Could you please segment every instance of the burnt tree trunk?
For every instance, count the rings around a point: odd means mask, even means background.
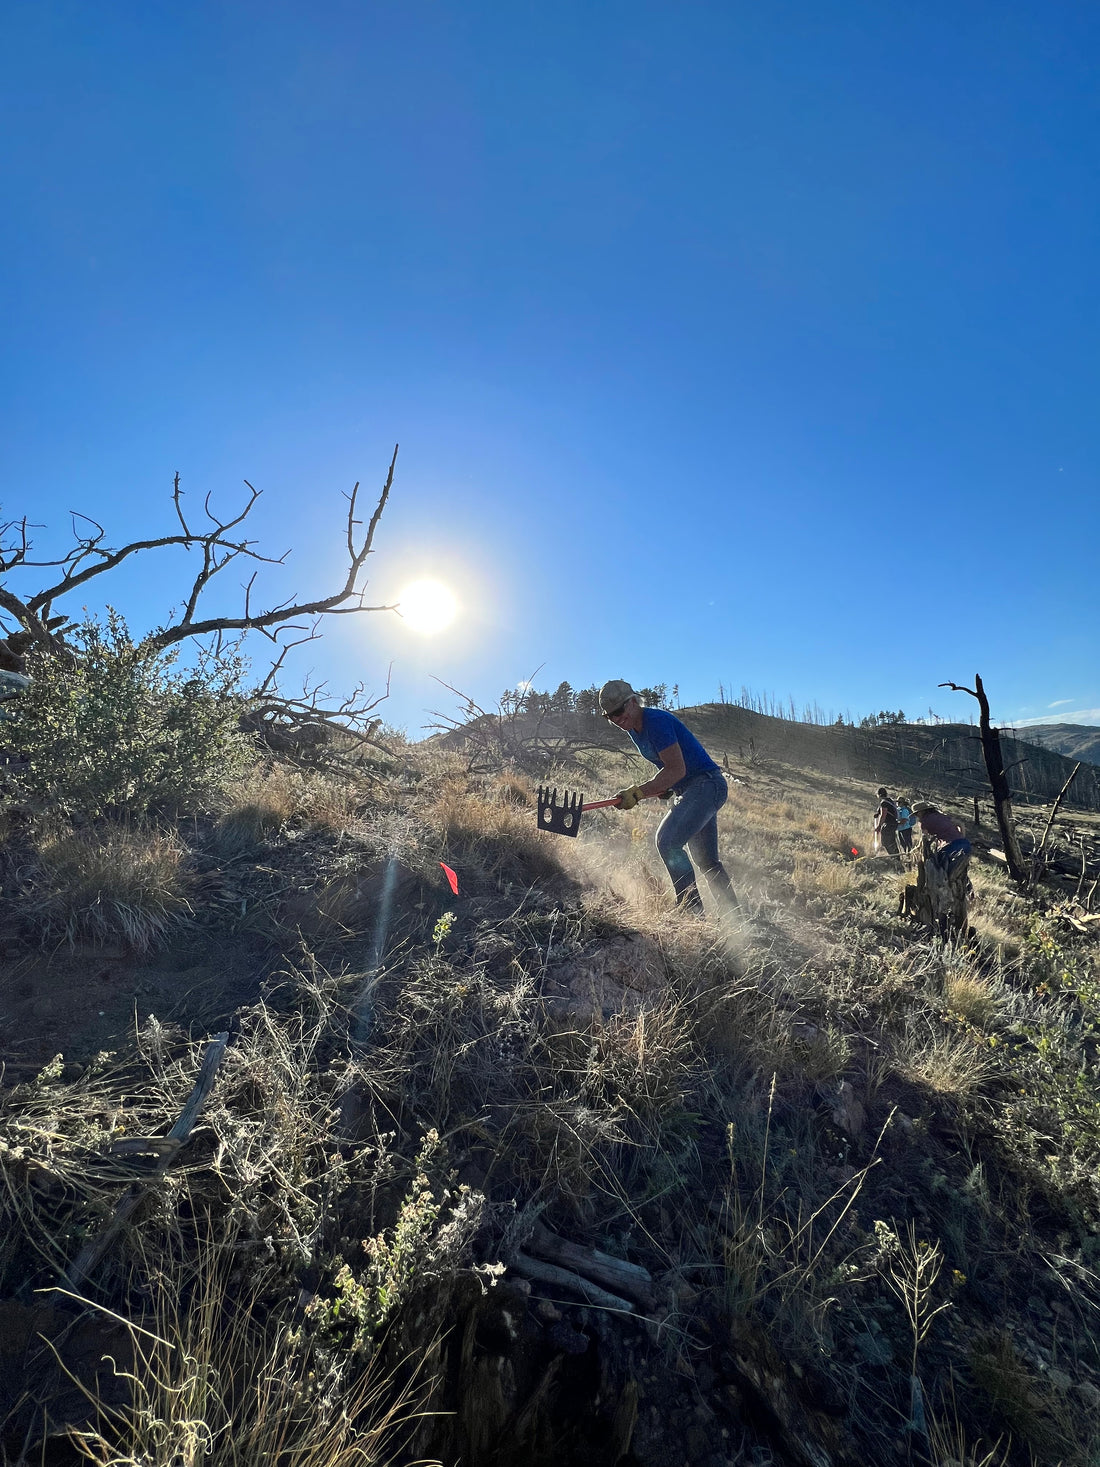
[[[989,705],[980,676],[975,675],[975,688],[980,710],[980,735],[994,803],[997,822],[1005,851],[1010,877],[1018,884],[1024,884],[1027,879],[1023,858],[1016,833],[1009,789],[1000,742],[1000,730],[991,725]]]
[[[963,860],[948,877],[936,860],[932,841],[927,834],[922,834],[920,853],[918,858],[916,892],[914,902],[916,919],[934,930],[945,941],[955,938],[965,938],[969,930],[968,911],[968,860]]]
[[[999,830],[1011,879],[1020,886],[1027,884],[1028,877],[1015,829],[1011,800],[1000,739],[1000,730],[991,725],[989,705],[980,675],[976,675],[974,690],[950,682],[939,685],[957,691],[963,691],[976,698],[980,709],[979,732]]]

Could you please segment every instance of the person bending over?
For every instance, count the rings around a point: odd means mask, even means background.
[[[728,875],[719,857],[717,813],[728,797],[728,787],[717,765],[691,731],[668,710],[643,707],[629,682],[619,679],[606,682],[599,692],[599,704],[604,717],[628,734],[638,751],[659,770],[652,780],[618,792],[618,808],[629,811],[643,798],[675,796],[675,804],[662,821],[656,835],[656,846],[672,881],[678,905],[688,911],[703,912],[695,868],[702,871],[718,907],[731,915],[740,909]]]
[[[969,860],[972,848],[961,827],[931,801],[919,801],[912,807],[924,833],[939,845],[934,849],[933,858],[949,878],[959,865]]]

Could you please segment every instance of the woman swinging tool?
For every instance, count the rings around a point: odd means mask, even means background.
[[[616,797],[617,808],[630,811],[644,798],[675,796],[676,802],[657,830],[656,844],[673,884],[678,906],[700,914],[703,909],[693,865],[701,870],[720,909],[729,914],[739,911],[738,901],[719,857],[717,813],[728,797],[727,785],[717,765],[687,727],[669,711],[641,706],[632,686],[624,680],[610,680],[600,689],[599,704],[604,717],[628,734],[637,750],[659,770],[651,781],[622,790]]]

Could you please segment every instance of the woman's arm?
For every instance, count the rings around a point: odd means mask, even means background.
[[[662,767],[652,780],[638,788],[640,798],[646,798],[662,795],[686,776],[686,768],[682,751],[679,743],[675,743],[657,753]]]

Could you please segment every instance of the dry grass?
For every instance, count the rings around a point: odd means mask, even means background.
[[[969,871],[975,894],[971,910],[971,923],[982,942],[1005,959],[1019,958],[1027,934],[1030,917],[1029,905],[1002,871],[972,861]]]
[[[621,1012],[593,1023],[586,1070],[580,1086],[588,1102],[624,1108],[651,1133],[659,1134],[661,1118],[671,1109],[682,1102],[688,1088],[691,1071],[696,1061],[688,1010],[670,994],[654,1005],[645,1007],[633,1016]]]
[[[913,1013],[897,1057],[898,1067],[912,1078],[927,1084],[932,1090],[964,1099],[978,1092],[993,1072],[994,1066],[988,1049],[972,1034],[943,1028],[930,1017]]]
[[[466,775],[448,774],[426,794],[417,812],[422,820],[442,838],[444,848],[493,879],[527,881],[561,874],[561,838],[538,831],[532,808],[518,797],[527,793],[519,779],[470,781]]]
[[[98,1419],[87,1430],[71,1430],[68,1438],[82,1460],[104,1467],[142,1467],[153,1462],[191,1467],[212,1459],[228,1467],[280,1462],[292,1467],[383,1467],[408,1460],[401,1448],[408,1426],[431,1392],[431,1381],[394,1382],[377,1364],[318,1352],[288,1304],[281,1319],[263,1306],[280,1284],[274,1265],[266,1261],[252,1274],[248,1296],[225,1308],[236,1292],[232,1278],[239,1250],[249,1251],[249,1240],[234,1229],[229,1237],[203,1241],[194,1260],[171,1255],[149,1261],[150,1313],[142,1323],[124,1320],[131,1342],[132,1363],[113,1367],[128,1387],[129,1403],[109,1410],[91,1390],[83,1389]]]
[[[996,1013],[997,1005],[991,985],[983,979],[967,973],[948,974],[944,987],[944,1002],[948,1011],[957,1014],[968,1022],[983,1028]]]
[[[33,916],[46,937],[59,933],[72,945],[80,938],[100,942],[121,941],[138,953],[163,945],[171,933],[190,916],[189,884],[184,868],[187,850],[175,833],[125,826],[73,832],[44,841],[39,853],[43,882]]]
[[[942,1256],[1006,1301],[1029,1241],[993,1239],[993,1207],[971,1217],[960,1153],[996,1177],[1006,1221],[1016,1203],[1009,1144],[991,1158],[989,1136],[1027,1125],[1033,1097],[1009,1086],[1013,1022],[1056,1026],[1068,980],[1036,1007],[1038,973],[954,952],[896,921],[898,867],[842,860],[857,816],[794,778],[735,792],[723,817],[723,847],[761,895],[750,922],[733,932],[674,913],[651,837],[662,809],[591,819],[577,842],[541,835],[534,826],[534,789],[521,774],[471,775],[453,755],[409,751],[401,781],[377,797],[389,810],[304,892],[282,895],[283,936],[340,938],[346,997],[370,995],[370,1025],[353,1042],[332,985],[296,974],[283,1018],[266,1008],[245,1014],[179,1189],[164,1187],[150,1213],[152,1246],[144,1259],[126,1237],[103,1291],[155,1305],[134,1345],[141,1368],[132,1411],[87,1437],[99,1463],[188,1459],[215,1438],[228,1463],[270,1459],[326,1467],[346,1461],[353,1419],[374,1459],[372,1400],[354,1397],[354,1373],[331,1375],[309,1330],[328,1330],[326,1348],[372,1350],[378,1293],[363,1262],[363,1239],[393,1261],[412,1206],[416,1248],[386,1275],[420,1291],[398,1326],[448,1308],[450,1282],[470,1256],[439,1241],[449,1226],[435,1215],[452,1166],[487,1192],[478,1256],[508,1260],[514,1229],[532,1212],[576,1243],[622,1253],[664,1279],[684,1278],[707,1327],[820,1369],[841,1392],[865,1374],[852,1346],[852,1321],[897,1309],[883,1278],[868,1264],[874,1220],[910,1208]],[[20,1129],[0,1130],[0,1254],[5,1282],[61,1264],[73,1226],[94,1227],[118,1193],[84,1183],[88,1157],[119,1127],[160,1130],[186,1091],[196,1055],[180,1041],[144,1035],[147,1076],[66,1109],[48,1084],[21,1099]],[[458,868],[463,894],[446,922],[408,896],[405,927],[378,971],[368,963],[357,862],[377,844],[421,872],[443,857]],[[294,821],[338,834],[362,819],[356,788],[299,773],[259,777],[242,787],[221,828],[248,842]],[[995,879],[979,881],[978,905],[1026,943],[1035,916]],[[909,1361],[876,1367],[874,1410],[908,1401]],[[425,1127],[446,1139],[430,1198],[410,1160]],[[993,1462],[973,1414],[952,1425],[959,1462]],[[305,1269],[321,1280],[314,1301],[294,1320],[287,1303]],[[198,1224],[211,1216],[230,1247],[205,1266]],[[833,1110],[841,1076],[865,1109],[862,1123]],[[601,792],[624,782],[607,769],[558,782]],[[1036,1144],[1068,1154],[1078,1142],[1054,1131],[1048,1107]],[[977,1333],[962,1284],[953,1299],[960,1340]],[[886,1439],[880,1418],[851,1439],[867,1457]],[[214,1320],[199,1273],[242,1319]],[[1064,953],[1046,967],[1075,975],[1074,1003],[1085,971]],[[947,1145],[929,1117],[948,1113],[961,1141]],[[309,1438],[297,1403],[322,1395]],[[426,1375],[461,1352],[433,1351],[428,1329]],[[902,1111],[880,1156],[875,1139],[895,1106]],[[798,1398],[797,1370],[775,1365],[778,1382]],[[695,1320],[670,1318],[670,1335],[690,1336]],[[1078,1085],[1073,1124],[1090,1119]],[[70,1190],[82,1205],[58,1218]],[[382,1416],[398,1396],[383,1384]]]
[[[339,836],[356,826],[362,815],[366,802],[366,785],[350,775],[328,772],[312,774],[304,780],[300,809],[301,820],[309,827]]]
[[[752,794],[738,790],[730,801],[739,823],[766,834],[774,835],[802,829],[803,813],[790,801],[774,801],[762,800]]]
[[[858,847],[861,843],[854,841],[847,823],[830,815],[810,813],[805,819],[803,827],[829,849],[840,853],[845,856],[850,855],[854,845]]]
[[[827,861],[812,855],[798,853],[795,857],[794,869],[791,879],[795,891],[801,896],[837,896],[846,894],[852,889],[853,881],[850,867],[837,861]]]
[[[418,1406],[428,1410],[438,1349],[437,1322],[426,1309],[422,1332],[403,1341],[398,1380],[384,1363],[384,1332],[413,1289],[454,1273],[477,1221],[479,1196],[418,1177],[419,1161],[390,1148],[396,1137],[361,1127],[357,1146],[342,1145],[340,1109],[363,1079],[340,1037],[346,1019],[331,979],[315,972],[290,975],[292,1010],[283,1016],[263,1004],[241,1015],[240,1032],[226,1054],[186,1166],[156,1179],[106,1155],[112,1137],[161,1135],[178,1113],[195,1080],[202,1049],[151,1020],[139,1035],[141,1054],[115,1069],[91,1066],[75,1080],[63,1079],[60,1059],[29,1084],[0,1091],[0,1283],[6,1292],[52,1283],[72,1262],[81,1239],[102,1229],[128,1181],[144,1178],[151,1194],[140,1229],[124,1229],[88,1284],[130,1336],[132,1367],[119,1360],[128,1398],[118,1409],[102,1407],[90,1379],[84,1392],[99,1415],[72,1440],[83,1459],[107,1467],[216,1461],[239,1467],[265,1462],[327,1467],[408,1462],[403,1446]],[[51,1392],[73,1390],[59,1370],[33,1382],[33,1404],[50,1410]],[[303,1315],[299,1281],[306,1264],[312,1271],[313,1301]],[[344,1247],[359,1273],[344,1266]]]
[[[290,821],[301,807],[301,778],[293,770],[277,765],[267,770],[256,770],[229,790],[226,804],[215,827],[215,842],[220,853],[229,857],[253,848]]]
[[[290,824],[319,830],[338,837],[358,824],[367,802],[367,784],[350,772],[315,771],[305,772],[277,764],[265,769],[256,769],[229,789],[213,835],[217,851],[228,859],[253,849]]]

